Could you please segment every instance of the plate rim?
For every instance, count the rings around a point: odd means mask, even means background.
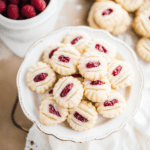
[[[64,27],[50,33],[45,36],[46,37],[41,38],[32,44],[30,48],[29,48],[21,65],[18,71],[17,76],[16,83],[17,81],[17,87],[18,91],[19,99],[20,104],[23,111],[23,112],[28,119],[33,122],[40,131],[47,135],[51,135],[58,139],[62,141],[69,141],[77,143],[81,143],[96,140],[102,140],[108,137],[112,134],[119,131],[125,127],[127,123],[135,115],[139,108],[141,100],[143,88],[144,88],[144,77],[143,72],[138,61],[138,59],[135,53],[131,47],[129,46],[123,41],[115,37],[108,32],[104,30],[100,29],[94,29],[90,27],[84,26],[66,26],[68,27]],[[82,141],[77,141],[69,139],[63,139],[57,135],[52,134],[44,132],[40,127],[36,121],[31,117],[24,107],[23,103],[22,102],[22,98],[20,93],[21,90],[19,81],[21,70],[22,72],[22,68],[31,51],[41,42],[47,38],[48,38],[54,34],[56,34],[64,30],[75,30],[73,29],[85,30],[89,30],[93,32],[98,32],[98,33],[102,32],[108,36],[115,41],[120,43],[121,44],[126,47],[131,54],[134,59],[134,61],[140,74],[141,80],[141,86],[139,91],[139,95],[138,102],[133,112],[127,118],[124,122],[123,124],[116,128],[103,138],[99,138],[95,137],[94,139],[89,139],[89,140],[84,138],[84,140]]]

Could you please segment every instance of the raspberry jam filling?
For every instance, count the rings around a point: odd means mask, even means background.
[[[64,88],[60,94],[61,98],[62,97],[68,96],[66,95],[70,92],[74,85],[73,83],[68,83],[70,84],[67,84],[65,88]]]
[[[52,94],[53,94],[53,89],[50,89],[51,90],[47,93]]]
[[[103,81],[99,80],[94,80],[96,81],[91,81],[90,84],[93,85],[100,85],[105,84]]]
[[[109,8],[110,9],[106,9],[102,14],[103,16],[108,15],[110,15],[113,11],[113,9]]]
[[[77,43],[81,38],[82,40],[82,37],[80,36],[78,37],[77,37],[71,41],[72,46],[73,45]]]
[[[76,74],[72,74],[72,76],[75,78],[79,78],[83,76],[79,73],[74,73]]]
[[[49,56],[50,60],[52,56],[53,56],[54,52],[58,50],[60,48],[58,47],[54,49],[49,53]]]
[[[56,111],[56,110],[52,104],[49,104],[49,113],[51,113],[59,117],[61,117],[60,113],[58,112],[60,111]]]
[[[86,64],[86,68],[94,68],[100,66],[100,62],[96,61],[92,62],[90,60],[90,62]]]
[[[82,122],[88,122],[88,119],[87,119],[81,115],[77,112],[75,112],[74,115],[74,117],[78,120]]]
[[[97,44],[96,43],[95,48],[101,52],[107,53],[107,51],[105,47],[99,44]]]
[[[107,106],[114,106],[114,104],[120,102],[116,99],[111,100],[113,101],[106,100],[104,103],[105,108]]]
[[[70,59],[69,57],[64,57],[66,56],[63,55],[59,56],[59,59],[58,57],[59,61],[66,63],[67,63],[71,60]]]
[[[113,76],[117,76],[121,71],[122,70],[122,66],[119,65],[119,66],[115,68],[115,69],[112,73]]]
[[[149,15],[149,19],[150,21],[150,17]]]
[[[35,81],[33,82],[39,82],[45,80],[45,78],[49,75],[46,73],[41,73],[36,76],[35,77],[33,80]]]

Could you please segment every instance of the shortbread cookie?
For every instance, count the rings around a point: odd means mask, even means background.
[[[88,80],[85,79],[83,83],[85,94],[85,95],[87,98],[88,99],[93,102],[101,102],[105,100],[110,93],[111,89],[111,86],[109,82],[105,76],[103,79],[99,80],[92,81]]]
[[[121,5],[125,10],[129,12],[133,12],[137,10],[142,4],[144,0],[115,0],[115,2]]]
[[[98,116],[98,112],[97,114],[95,107],[91,104],[93,103],[86,101],[81,101],[81,102],[78,106],[71,109],[69,109],[69,114],[67,120],[67,121],[73,129],[78,131],[82,131],[92,128],[95,124]]]
[[[80,56],[80,54],[74,47],[70,46],[66,46],[64,47],[59,49],[59,51],[56,51],[53,56],[51,61],[51,65],[53,69],[53,70],[62,75],[70,75],[76,72],[77,70],[77,66],[79,62]]]
[[[66,108],[60,107],[54,100],[54,99],[52,100],[45,100],[41,103],[39,116],[40,116],[41,123],[45,125],[55,125],[64,121],[65,121],[68,115],[68,109]]]
[[[41,94],[41,97],[42,101],[46,99],[51,99],[49,100],[53,99],[53,88],[51,88],[48,90],[43,94]]]
[[[111,93],[107,99],[106,98],[104,102],[96,103],[96,105],[98,113],[107,118],[112,118],[116,117],[122,113],[124,112],[122,111],[124,111],[126,107],[126,103],[125,99],[122,95],[117,92],[112,92],[114,93]]]
[[[100,56],[93,52],[87,52],[83,54],[80,60],[78,67],[80,73],[85,79],[92,80],[97,80],[101,79],[106,75],[107,71],[107,63],[105,59],[101,56]]]
[[[45,93],[49,88],[53,86],[53,85],[56,80],[56,76],[54,72],[50,67],[50,66],[45,63],[41,62],[37,62],[39,63],[34,64],[28,71],[26,78],[28,87],[32,89],[32,90],[37,92],[38,93]]]
[[[97,29],[102,29],[106,30],[111,33],[116,35],[125,32],[129,26],[131,22],[131,20],[128,13],[118,4],[113,3],[115,2],[109,1],[104,1],[100,2],[95,2],[92,7],[89,13],[88,20],[90,26]]]
[[[60,79],[59,80],[55,85],[53,91],[54,98],[56,101],[61,107],[70,108],[77,106],[80,102],[82,98],[84,90],[82,85],[80,81],[76,79],[71,76],[67,77],[64,77]]]
[[[150,9],[149,9],[147,10],[146,10],[140,13],[135,17],[133,21],[132,26],[135,32],[139,35],[145,37],[150,38]]]
[[[96,52],[97,54],[103,56],[107,61],[108,63],[112,62],[110,61],[115,58],[117,51],[116,52],[116,47],[113,45],[102,39],[95,39],[91,41],[90,41],[87,46],[86,50],[87,52],[90,51]]]
[[[56,44],[52,44],[44,51],[43,58],[43,62],[47,63],[47,64],[51,65],[51,61],[53,56],[56,51],[65,46],[67,45],[60,43],[54,43]]]
[[[149,62],[150,62],[150,38],[144,38],[140,39],[137,45],[136,49],[140,57]]]
[[[108,79],[111,84],[112,88],[117,89],[124,88],[128,86],[131,86],[134,79],[134,75],[133,71],[131,67],[128,63],[124,62],[125,61],[114,60],[113,62],[108,65],[108,71],[107,75]]]
[[[69,44],[73,46],[74,46],[75,50],[76,49],[81,53],[83,53],[85,49],[86,44],[88,43],[91,38],[84,32],[76,31],[78,32],[71,32],[66,35],[63,41],[64,44]]]

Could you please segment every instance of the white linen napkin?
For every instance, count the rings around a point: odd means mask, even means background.
[[[26,143],[25,150],[78,150],[150,150],[150,64],[139,58],[139,62],[143,71],[145,78],[145,83],[140,106],[138,111],[134,117],[130,120],[123,129],[117,132],[102,140],[96,140],[88,142],[82,143],[76,143],[68,141],[63,141],[59,140],[53,136],[46,135],[40,131],[38,129],[35,124],[31,127],[26,139]],[[135,50],[135,47],[138,41],[138,38],[132,30],[131,27],[127,32],[116,37],[124,41],[131,47]]]

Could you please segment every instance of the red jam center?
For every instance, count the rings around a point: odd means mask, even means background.
[[[149,19],[150,21],[150,17],[149,15]]]
[[[119,66],[115,68],[115,69],[112,73],[113,77],[114,76],[118,75],[121,71],[122,70],[122,66],[119,65]]]
[[[35,77],[33,80],[35,81],[33,82],[39,82],[45,80],[45,78],[49,75],[46,73],[41,73],[36,76]]]
[[[103,16],[111,14],[113,11],[113,9],[109,8],[110,9],[106,9],[102,14]]]
[[[81,115],[77,112],[75,112],[74,115],[74,117],[78,120],[82,122],[88,122],[88,119],[87,119]]]
[[[47,93],[52,94],[53,94],[53,89],[50,89],[51,90]]]
[[[111,100],[113,101],[106,100],[104,103],[105,108],[107,106],[114,106],[114,104],[120,102],[116,99]]]
[[[91,81],[90,84],[93,85],[100,85],[105,84],[103,81],[99,80],[94,80],[96,81]]]
[[[70,91],[73,87],[75,85],[72,83],[68,84],[67,84],[65,88],[64,88],[60,94],[61,97],[65,97]]]
[[[52,56],[53,56],[54,52],[58,50],[60,48],[58,47],[54,49],[50,52],[49,56],[50,60]]]
[[[104,46],[100,45],[101,44],[97,44],[96,43],[95,48],[101,52],[107,53],[107,51]]]
[[[52,104],[49,104],[49,113],[51,113],[59,117],[61,117],[60,113],[58,112],[60,111],[56,111],[56,110]]]
[[[63,56],[65,55],[61,55],[60,57],[59,55],[59,59],[58,57],[59,61],[65,62],[63,63],[68,63],[70,60],[70,58],[68,57]]]
[[[93,62],[90,61],[90,62],[86,64],[86,68],[94,68],[99,66],[100,64],[100,62],[95,62],[97,61]]]
[[[82,40],[82,37],[80,36],[78,37],[77,37],[71,41],[72,46],[73,45],[77,43],[81,38]]]
[[[72,74],[72,76],[75,78],[79,78],[83,76],[79,73],[74,73],[76,74]]]

